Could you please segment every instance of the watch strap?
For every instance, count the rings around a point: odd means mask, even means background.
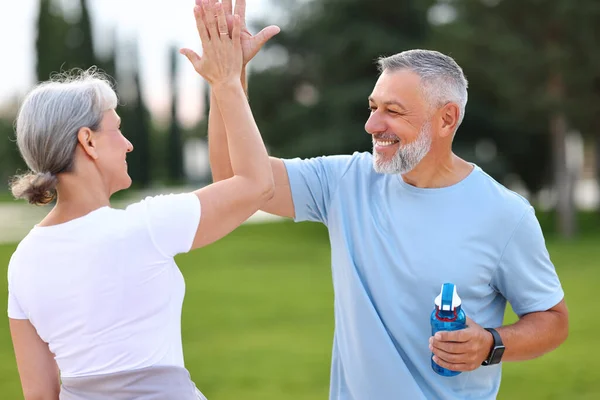
[[[491,328],[483,328],[492,334],[493,338],[493,346],[489,354],[487,359],[483,361],[482,365],[486,366],[488,365],[492,365],[500,363],[505,349],[500,335],[495,329]]]

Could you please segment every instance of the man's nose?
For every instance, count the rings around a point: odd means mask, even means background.
[[[387,128],[383,120],[376,111],[372,112],[365,125],[365,129],[367,133],[373,135],[385,132]]]

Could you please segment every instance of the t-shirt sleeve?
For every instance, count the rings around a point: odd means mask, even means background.
[[[25,312],[21,308],[17,299],[13,292],[9,288],[8,307],[8,317],[14,319],[29,319]]]
[[[12,257],[9,264],[7,276],[8,280],[8,317],[14,319],[29,319],[27,315],[23,310],[20,305],[13,287],[13,270],[11,266],[12,262]]]
[[[560,302],[564,296],[564,292],[546,247],[542,231],[533,209],[529,207],[516,228],[505,249],[491,284],[508,300],[517,315],[521,316],[528,313],[548,310]]]
[[[135,209],[140,209],[151,239],[158,251],[166,257],[173,257],[178,254],[187,252],[191,249],[199,224],[201,212],[201,206],[198,196],[194,193],[160,195],[146,198],[136,205]]]
[[[305,159],[298,158],[283,160],[287,170],[295,212],[295,222],[308,221],[321,222],[327,224],[329,205],[332,197],[343,174],[346,169],[350,159],[350,155],[340,155],[338,156],[327,156]]]

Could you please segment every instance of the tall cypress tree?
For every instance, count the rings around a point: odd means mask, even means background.
[[[98,64],[94,51],[92,32],[90,17],[86,0],[79,0],[80,12],[79,19],[70,26],[67,41],[67,46],[69,50],[68,65],[69,68],[78,68],[85,69]]]
[[[177,76],[177,65],[178,53],[177,49],[172,48],[170,54],[170,80],[172,97],[171,108],[171,120],[168,139],[168,155],[167,159],[168,169],[168,178],[174,183],[179,183],[184,179],[183,158],[182,130],[178,118],[178,107],[177,102],[178,94],[176,78]]]
[[[37,54],[36,75],[38,81],[44,81],[49,79],[50,75],[54,72],[60,72],[67,60],[67,53],[65,49],[66,38],[69,30],[69,25],[60,13],[53,12],[52,7],[56,5],[50,0],[39,0],[39,12],[37,22],[36,53]]]
[[[149,183],[150,172],[149,169],[149,150],[148,117],[141,93],[137,44],[133,42],[128,44],[124,44],[126,47],[125,53],[129,55],[123,68],[120,68],[117,74],[117,79],[120,85],[119,92],[120,101],[123,105],[118,111],[122,121],[121,125],[123,134],[131,141],[134,147],[134,151],[128,155],[128,169],[134,185],[137,187],[146,187]]]
[[[37,24],[36,50],[37,54],[36,76],[39,81],[47,80],[52,73],[64,71],[75,67],[86,69],[98,63],[94,53],[94,50],[90,17],[87,0],[80,0],[80,13],[79,18],[76,22],[70,23],[66,21],[61,11],[53,0],[40,0]]]
[[[117,45],[116,36],[113,31],[111,35],[112,40],[111,41],[111,46],[108,55],[101,60],[98,61],[100,66],[104,72],[116,80],[116,59]]]
[[[135,151],[138,159],[138,186],[145,187],[149,186],[151,178],[150,153],[150,132],[149,121],[150,117],[142,95],[139,68],[136,68],[134,75],[134,81],[137,101],[133,107],[131,115],[135,125],[136,135]]]

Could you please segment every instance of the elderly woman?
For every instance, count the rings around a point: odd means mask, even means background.
[[[262,206],[273,194],[273,180],[267,153],[253,118],[239,79],[242,69],[240,19],[236,16],[230,38],[226,17],[220,5],[212,1],[194,10],[203,49],[202,59],[190,50],[181,51],[192,61],[195,68],[211,85],[225,122],[234,177],[189,193],[150,197],[123,210],[110,208],[110,195],[131,185],[125,157],[134,147],[120,131],[120,119],[116,111],[117,97],[105,77],[92,71],[39,85],[27,96],[19,112],[16,128],[19,149],[31,172],[16,178],[11,185],[14,195],[33,204],[47,204],[56,198],[56,204],[44,219],[22,240],[10,261],[8,314],[17,363],[25,399],[173,399],[182,400],[203,398],[184,367],[180,323],[185,288],[183,277],[174,260],[175,255],[208,245],[231,232]]]

